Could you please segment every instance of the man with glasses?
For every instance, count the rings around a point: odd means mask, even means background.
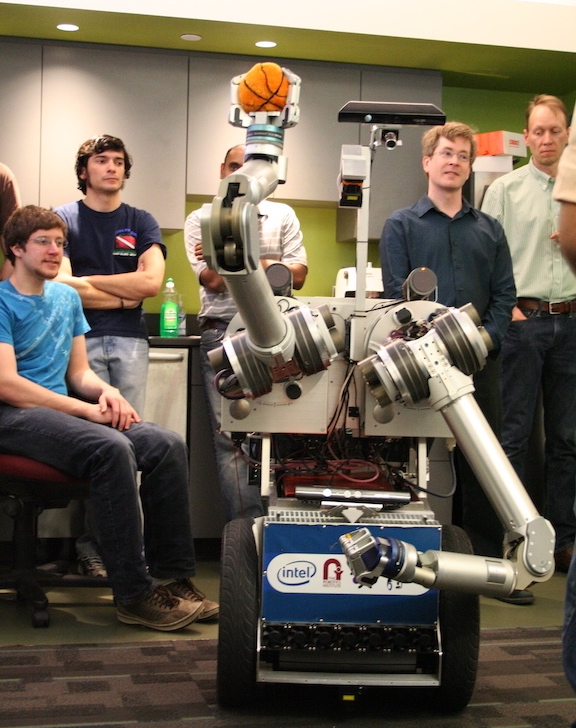
[[[530,494],[556,530],[556,571],[568,572],[576,533],[576,517],[574,511],[576,486],[576,278],[563,256],[557,239],[559,203],[552,198],[560,158],[569,138],[568,112],[563,102],[555,96],[541,95],[534,98],[527,108],[524,139],[532,154],[529,163],[497,179],[487,191],[481,208],[504,226],[511,250],[518,300],[502,348],[502,381],[503,415],[502,446],[519,477],[524,480],[526,455],[541,389],[544,414],[545,452],[545,473],[542,484],[526,483],[536,491]]]
[[[116,603],[118,621],[168,632],[217,614],[218,605],[205,599],[190,581],[196,570],[188,498],[188,457],[186,444],[178,434],[141,419],[119,390],[97,376],[88,364],[84,334],[89,330],[77,291],[56,281],[66,240],[66,225],[55,213],[31,205],[15,211],[8,221],[4,231],[7,254],[13,267],[11,277],[0,284],[0,449],[14,454],[25,455],[63,470],[77,478],[90,480],[90,496],[102,555]],[[137,486],[137,471],[142,470],[140,490]],[[140,506],[145,524],[142,528]]]
[[[476,141],[471,127],[457,122],[450,122],[442,126],[434,127],[425,133],[422,140],[423,168],[428,178],[427,194],[411,206],[394,212],[386,221],[380,243],[380,254],[385,298],[403,298],[402,286],[412,269],[423,267],[431,269],[437,276],[437,301],[443,305],[459,307],[469,303],[474,305],[493,343],[494,347],[483,370],[474,375],[475,397],[489,424],[498,437],[501,418],[498,352],[505,334],[516,299],[510,254],[503,229],[495,220],[471,207],[463,196],[462,190],[471,173],[471,167],[476,155]],[[462,453],[457,448],[456,459],[458,488],[453,508],[453,521],[465,528],[477,554],[502,557],[503,528]],[[530,603],[534,597],[524,590],[504,599],[513,603]]]
[[[75,169],[79,187],[85,199],[59,207],[54,211],[67,223],[69,243],[58,279],[76,289],[80,295],[86,317],[91,328],[86,337],[90,367],[103,379],[119,389],[138,413],[143,414],[148,368],[148,335],[142,311],[142,300],[159,294],[164,277],[166,251],[158,224],[149,213],[123,203],[121,199],[121,191],[130,175],[132,160],[121,139],[105,135],[86,140],[77,151]],[[87,532],[78,539],[76,546],[80,571],[86,575],[106,576],[89,521],[89,513]]]

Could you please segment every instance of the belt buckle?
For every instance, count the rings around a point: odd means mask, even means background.
[[[549,314],[559,314],[563,313],[564,308],[564,302],[558,302],[552,303],[552,302],[548,304],[548,310]]]

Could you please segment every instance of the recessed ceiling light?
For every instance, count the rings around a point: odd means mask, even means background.
[[[277,43],[273,41],[259,41],[255,43],[256,46],[262,48],[272,48],[276,47]]]
[[[57,25],[57,29],[64,31],[72,32],[77,31],[79,30],[79,26],[69,23],[62,23]]]
[[[193,42],[202,40],[202,36],[195,34],[184,34],[180,36],[182,40],[187,41]]]

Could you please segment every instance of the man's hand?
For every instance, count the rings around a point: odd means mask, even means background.
[[[162,250],[159,244],[154,244],[139,256],[137,271],[126,273],[78,276],[73,276],[71,264],[69,258],[63,257],[57,280],[74,288],[79,292],[84,309],[115,309],[121,307],[121,299],[131,302],[124,308],[134,308],[144,299],[155,296],[160,292],[165,270],[165,264]]]
[[[527,320],[527,318],[517,306],[514,306],[512,310],[512,316],[511,321],[515,322],[516,321],[523,321]]]
[[[209,268],[205,268],[200,274],[199,279],[200,284],[213,293],[217,294],[222,293],[227,290],[225,279],[213,270]],[[202,246],[202,241],[197,241],[194,246],[194,254],[198,261],[204,261]]]
[[[122,396],[117,388],[111,387],[107,387],[100,396],[97,404],[89,405],[86,414],[86,419],[95,422],[109,425],[120,431],[128,430],[133,423],[142,421],[140,417],[128,402]]]
[[[128,309],[134,309],[138,307],[142,302],[142,301],[133,300],[125,298],[121,298],[123,299],[119,299],[119,308]]]
[[[123,300],[119,297],[115,295],[109,294],[94,287],[89,281],[87,277],[77,277],[72,275],[69,258],[63,257],[61,267],[56,280],[73,288],[79,293],[82,301],[83,308],[87,310],[108,310],[122,308],[136,308],[140,302],[124,298]]]

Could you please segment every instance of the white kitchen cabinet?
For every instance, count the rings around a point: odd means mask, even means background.
[[[2,101],[0,119],[0,161],[7,165],[15,174],[24,204],[38,204],[39,197],[41,102],[42,48],[40,44],[1,40],[0,45],[0,96]]]
[[[57,206],[81,198],[74,169],[77,148],[87,139],[95,135],[106,134],[121,137],[135,162],[122,196],[124,202],[149,211],[164,230],[182,229],[185,215],[186,124],[188,79],[188,58],[181,53],[148,49],[131,49],[66,45],[45,45],[43,53],[42,113],[40,202],[44,207]]]

